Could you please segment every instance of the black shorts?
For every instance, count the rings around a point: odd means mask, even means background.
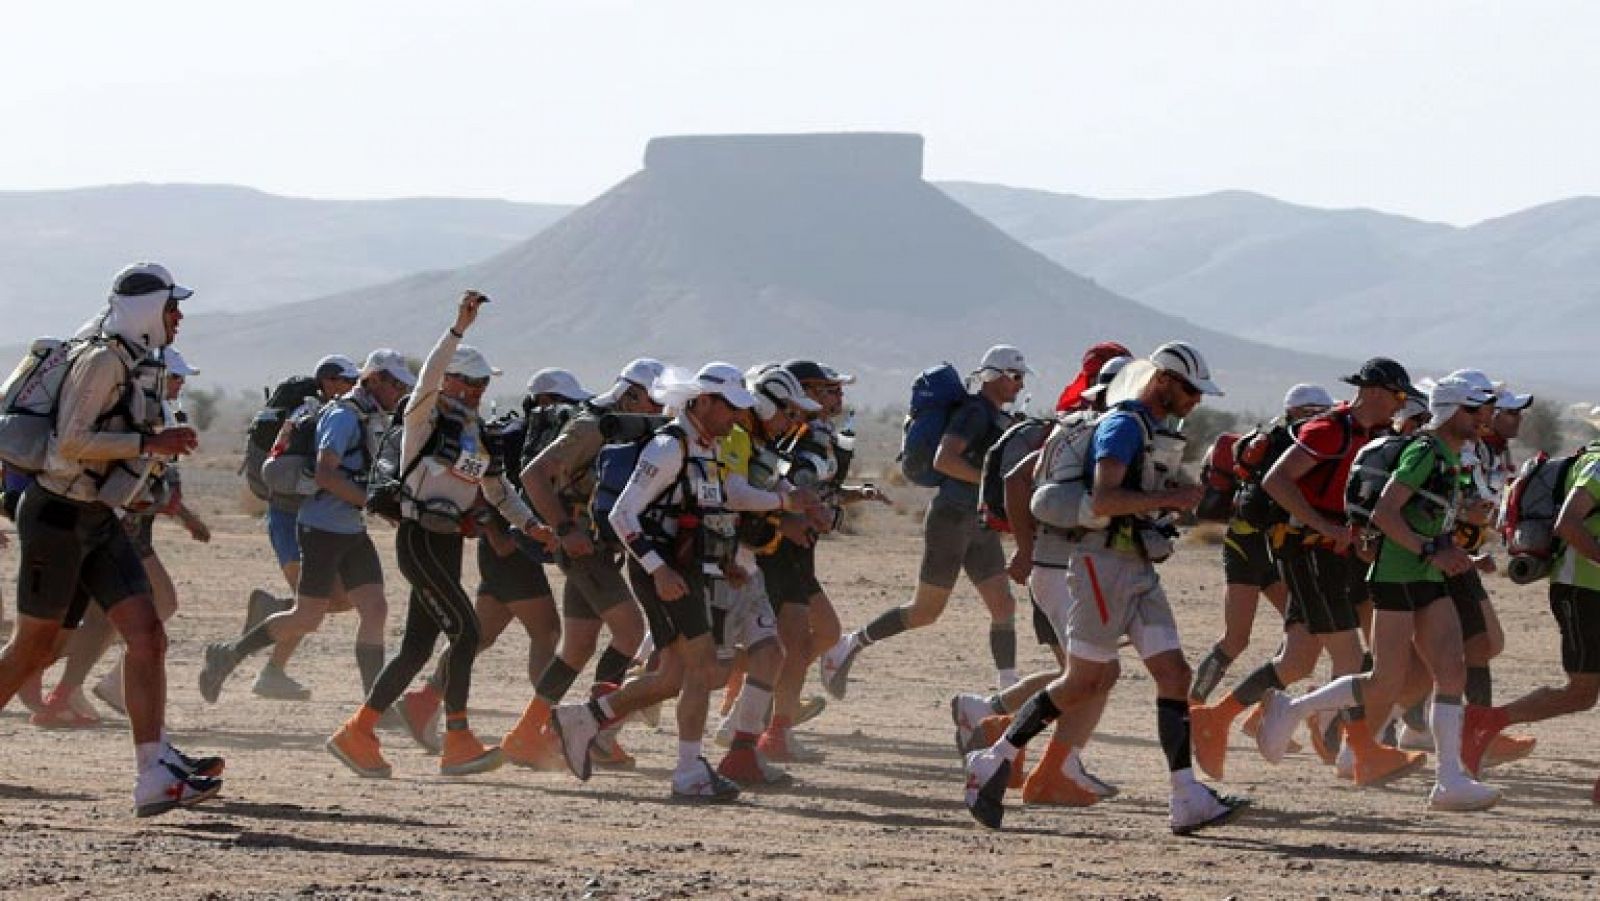
[[[1230,526],[1226,532],[1223,547],[1223,564],[1226,583],[1230,585],[1246,585],[1265,590],[1281,581],[1266,533],[1257,529],[1243,533]]]
[[[1365,590],[1357,591],[1365,565],[1355,557],[1336,554],[1321,546],[1305,546],[1292,537],[1275,553],[1281,577],[1288,589],[1289,598],[1285,615],[1285,625],[1304,624],[1311,634],[1332,634],[1358,629],[1356,604],[1365,599]]]
[[[975,586],[1004,573],[1006,562],[999,534],[984,527],[978,512],[935,500],[928,508],[924,522],[924,549],[919,572],[920,583],[947,589],[954,587],[960,573],[964,571]]]
[[[383,574],[378,554],[368,532],[336,533],[299,525],[297,534],[301,552],[301,570],[297,591],[301,596],[324,599],[332,597],[336,584],[341,583],[347,592],[369,585],[383,585]]]
[[[682,573],[688,586],[688,594],[672,602],[662,601],[656,593],[653,579],[636,560],[630,557],[627,562],[628,580],[643,611],[654,642],[658,649],[668,648],[679,639],[694,639],[704,635],[713,634],[708,579],[701,573]]]
[[[1060,647],[1060,638],[1056,632],[1049,618],[1033,597],[1030,589],[1029,594],[1033,628],[1037,643],[1045,646]]]
[[[808,606],[812,596],[822,594],[822,588],[815,575],[815,547],[804,547],[783,539],[772,554],[757,557],[757,563],[764,578],[766,588],[774,613],[780,610],[786,605]]]
[[[1550,588],[1550,606],[1558,624],[1561,635],[1563,671],[1570,674],[1600,674],[1600,591],[1552,582]]]
[[[1475,569],[1460,576],[1445,576],[1445,588],[1456,609],[1461,627],[1463,639],[1470,639],[1487,633],[1488,629],[1485,607],[1489,599],[1480,575]]]
[[[561,608],[561,616],[567,619],[600,620],[605,612],[621,604],[635,602],[622,573],[622,553],[598,545],[593,553],[581,558],[571,558],[561,552],[556,555],[557,564],[565,576]]]
[[[1432,581],[1396,582],[1369,582],[1368,585],[1376,610],[1394,612],[1417,612],[1423,610],[1435,601],[1448,595],[1445,583]]]
[[[156,555],[153,545],[153,527],[155,518],[154,514],[144,515],[132,514],[125,517],[122,521],[123,526],[141,559],[153,557]]]
[[[18,612],[25,616],[62,622],[68,629],[79,625],[91,599],[107,610],[129,597],[150,594],[151,588],[142,563],[132,541],[112,510],[103,504],[79,502],[53,494],[36,483],[29,486],[19,501],[16,521],[20,547],[17,599]]]
[[[477,559],[480,577],[477,593],[503,603],[551,597],[551,587],[542,565],[516,549],[504,557],[497,554],[488,538],[478,537]]]

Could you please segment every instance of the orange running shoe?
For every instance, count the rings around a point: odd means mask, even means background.
[[[794,779],[790,774],[768,762],[753,744],[736,744],[725,755],[716,768],[718,774],[739,784],[741,788],[758,789],[783,787],[792,783]]]
[[[1532,736],[1502,732],[1492,739],[1483,755],[1482,766],[1486,768],[1516,761],[1531,756],[1537,744],[1537,739]]]
[[[1060,741],[1052,740],[1046,747],[1043,757],[1027,777],[1022,787],[1024,804],[1036,806],[1088,807],[1100,801],[1100,796],[1086,789],[1065,774],[1064,767],[1071,749],[1068,745]]]
[[[431,755],[438,755],[443,751],[439,734],[439,720],[442,698],[438,690],[428,684],[420,689],[405,693],[399,701],[399,711],[409,735]]]
[[[618,741],[618,728],[600,730],[590,750],[591,766],[596,769],[611,770],[631,770],[637,767],[637,760],[623,748]]]
[[[1351,745],[1354,758],[1354,781],[1358,786],[1367,787],[1382,785],[1398,779],[1419,769],[1426,762],[1426,754],[1419,752],[1409,752],[1377,743],[1372,736],[1370,724],[1364,719],[1344,722],[1345,738]]]
[[[507,761],[515,765],[543,771],[565,771],[567,767],[561,753],[559,738],[549,729],[550,705],[537,695],[530,703],[513,728],[503,737],[500,747]]]
[[[1476,778],[1482,768],[1485,755],[1494,739],[1509,725],[1509,719],[1503,708],[1477,705],[1467,705],[1464,715],[1461,748],[1461,758],[1464,768]]]
[[[449,776],[463,776],[485,773],[498,768],[504,763],[504,756],[499,747],[484,746],[469,729],[464,727],[447,728],[444,735],[443,750],[440,759],[440,773]]]
[[[993,715],[982,720],[979,725],[974,747],[980,749],[990,747],[1002,737],[1012,721],[1011,715]],[[1027,776],[1026,765],[1026,748],[1021,748],[1011,765],[1008,789],[1022,788]]]
[[[1204,773],[1214,779],[1224,778],[1228,734],[1231,724],[1243,707],[1230,693],[1215,705],[1190,705],[1191,748],[1194,761]],[[1256,708],[1258,714],[1260,709],[1259,704]]]
[[[393,768],[382,756],[379,741],[371,727],[357,724],[353,719],[344,724],[326,743],[327,750],[358,775],[369,778],[390,778]]]

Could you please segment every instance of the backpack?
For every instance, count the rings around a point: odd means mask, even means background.
[[[34,340],[26,354],[0,388],[0,457],[10,469],[20,473],[36,474],[45,470],[48,460],[50,439],[54,431],[62,385],[80,350],[88,346],[90,341],[41,337]]]
[[[481,425],[480,430],[485,448],[490,454],[496,467],[503,471],[520,495],[524,494],[519,478],[527,423],[519,411],[511,411]]]
[[[911,483],[926,487],[938,487],[945,478],[933,468],[933,460],[951,414],[958,405],[968,397],[964,380],[952,364],[943,363],[923,371],[912,384],[908,415],[904,424],[901,448],[897,458],[902,472]]]
[[[523,443],[517,450],[519,455],[507,471],[514,482],[521,470],[558,437],[568,423],[582,411],[580,404],[560,403],[538,407],[525,408],[522,433]]]
[[[1109,525],[1109,519],[1094,517],[1089,509],[1089,487],[1087,467],[1096,430],[1107,413],[1082,409],[1059,418],[1043,444],[1035,470],[1035,487],[1029,503],[1030,512],[1037,521],[1057,529],[1103,529]]]
[[[1550,561],[1562,551],[1563,543],[1555,536],[1554,527],[1566,497],[1566,485],[1579,458],[1587,454],[1600,453],[1600,441],[1594,441],[1571,455],[1553,458],[1542,452],[1524,462],[1505,496],[1501,528],[1508,552],[1514,558],[1522,557]]]
[[[643,449],[658,434],[670,434],[683,444],[686,457],[688,452],[686,434],[669,420],[647,431],[640,428],[661,417],[631,416],[624,414],[607,414],[601,418],[601,430],[608,443],[601,448],[594,461],[595,487],[589,502],[589,513],[598,538],[610,546],[620,546],[621,540],[608,521],[618,499],[631,478]]]
[[[298,414],[289,421],[286,428],[282,428],[257,473],[259,481],[266,486],[270,501],[288,509],[296,509],[306,499],[316,493],[314,474],[316,450],[316,429],[325,412],[340,401],[336,400]]]
[[[262,467],[272,452],[285,420],[309,400],[318,397],[318,387],[315,378],[307,376],[294,376],[282,381],[270,391],[264,391],[265,400],[263,408],[256,413],[247,430],[241,471],[252,494],[262,500],[273,500],[272,488],[262,478]]]
[[[1406,449],[1416,442],[1437,442],[1435,438],[1426,432],[1412,435],[1386,435],[1371,440],[1357,452],[1346,484],[1345,501],[1346,515],[1351,523],[1363,528],[1372,528],[1371,516],[1376,505]],[[1456,506],[1455,499],[1432,489],[1442,488],[1448,492],[1450,486],[1436,486],[1431,483],[1414,492],[1413,501],[1420,499],[1452,512]]]
[[[989,530],[1010,533],[1011,529],[1006,505],[1005,490],[1005,478],[1028,454],[1042,447],[1054,422],[1050,419],[1026,418],[1008,428],[983,456],[979,486],[979,510]]]
[[[1199,480],[1205,491],[1196,510],[1196,517],[1201,521],[1226,523],[1232,518],[1235,507],[1235,499],[1240,487],[1240,480],[1236,467],[1234,451],[1241,437],[1234,433],[1223,433],[1216,438],[1204,457]]]

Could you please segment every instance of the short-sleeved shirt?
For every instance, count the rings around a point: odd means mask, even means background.
[[[1106,459],[1116,460],[1127,468],[1123,486],[1137,489],[1141,478],[1142,463],[1141,456],[1145,449],[1147,436],[1155,431],[1156,423],[1148,406],[1138,401],[1125,401],[1107,414],[1096,428],[1084,476],[1092,487],[1097,462]],[[1119,529],[1112,539],[1111,548],[1121,550],[1133,550],[1136,546],[1129,529]]]
[[[980,468],[986,452],[1004,432],[1010,422],[1004,413],[981,394],[973,394],[961,403],[951,415],[943,433],[944,437],[955,436],[966,440],[966,449],[962,455],[966,462]],[[936,498],[942,504],[957,506],[976,513],[979,499],[979,488],[977,484],[946,477],[941,481]]]
[[[1340,403],[1326,413],[1308,419],[1299,428],[1295,436],[1296,445],[1313,457],[1318,463],[1296,482],[1304,497],[1312,507],[1337,522],[1345,521],[1345,488],[1356,454],[1377,433],[1361,426],[1350,413],[1350,403]]]
[[[355,411],[350,403],[338,403],[326,411],[319,419],[315,433],[316,454],[320,457],[322,451],[331,451],[339,456],[343,470],[351,476],[361,476],[363,467],[369,458],[366,449],[369,438],[366,420]],[[354,534],[364,531],[365,525],[362,510],[320,489],[300,507],[297,520],[300,525],[328,532]]]
[[[1554,583],[1600,591],[1600,565],[1569,547],[1563,550],[1552,578]],[[1583,454],[1574,465],[1568,479],[1570,484],[1564,487],[1567,495],[1576,490],[1586,491],[1600,506],[1600,451]],[[1600,513],[1585,518],[1584,527],[1590,534],[1600,538]]]
[[[1442,534],[1455,507],[1454,498],[1458,493],[1463,474],[1458,454],[1440,442],[1432,440],[1414,440],[1401,454],[1390,480],[1413,489],[1413,498],[1403,507],[1403,516],[1410,529],[1426,540]],[[1410,552],[1385,535],[1369,575],[1371,581],[1385,583],[1444,582],[1444,573],[1418,555]],[[1421,496],[1421,491],[1437,494],[1442,486],[1447,502],[1443,507]]]
[[[604,411],[585,410],[566,424],[558,435],[534,459],[554,461],[557,467],[557,477],[555,483],[558,493],[565,502],[577,509],[585,505],[594,488],[593,463],[605,443],[599,424],[599,417]]]

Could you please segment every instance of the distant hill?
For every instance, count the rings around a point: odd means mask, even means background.
[[[378,343],[423,353],[447,323],[460,290],[476,286],[496,298],[473,338],[520,383],[538,365],[567,365],[593,385],[605,384],[624,360],[646,352],[690,366],[718,357],[745,364],[810,354],[863,376],[854,396],[866,402],[900,402],[916,370],[945,358],[970,367],[988,345],[1002,340],[1020,344],[1044,375],[1032,389],[1041,402],[1053,398],[1088,344],[1114,337],[1143,352],[1172,337],[1190,338],[1210,357],[1233,405],[1270,409],[1289,382],[1310,377],[1330,379],[1349,364],[1265,346],[1206,329],[1126,299],[1053,263],[923,181],[921,137],[899,134],[660,138],[647,147],[644,169],[537,235],[477,264],[407,278],[263,312],[216,315],[196,306],[182,342],[209,376],[240,385],[305,367],[319,354],[338,349],[355,355]]]
[[[1367,210],[1327,210],[1299,206],[1240,191],[1185,198],[1109,201],[983,184],[951,183],[940,186],[950,195],[1061,265],[1147,304],[1239,335],[1287,347],[1361,357],[1380,351],[1435,369],[1475,365],[1523,382],[1582,390],[1593,384],[1589,360],[1597,330],[1590,319],[1600,312],[1600,198],[1574,198],[1461,229]]]
[[[389,280],[424,269],[454,267],[481,260],[540,231],[571,209],[564,206],[461,199],[419,199],[339,201],[281,197],[235,186],[134,184],[60,191],[0,192],[0,313],[13,336],[62,330],[60,306],[88,312],[105,297],[111,276],[124,264],[143,258],[157,258],[198,291],[197,305],[210,309],[252,309],[296,301]]]

